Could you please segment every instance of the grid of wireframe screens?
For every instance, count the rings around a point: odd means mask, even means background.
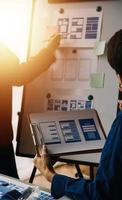
[[[44,143],[46,144],[51,154],[58,154],[78,152],[95,150],[96,151],[102,149],[105,141],[105,135],[100,121],[97,114],[96,110],[92,109],[85,109],[87,110],[77,111],[60,112],[42,113],[33,113],[29,115],[33,137],[36,142],[36,144],[40,145]]]

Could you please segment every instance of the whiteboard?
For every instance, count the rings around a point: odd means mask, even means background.
[[[116,107],[118,95],[118,86],[115,81],[116,77],[114,72],[111,69],[108,63],[105,55],[99,57],[99,61],[97,67],[97,72],[105,72],[105,81],[104,88],[100,89],[90,88],[87,84],[89,76],[90,70],[89,65],[89,61],[91,64],[91,60],[89,57],[81,61],[80,59],[82,55],[81,49],[79,48],[76,54],[71,54],[74,56],[70,57],[70,62],[74,62],[77,57],[76,55],[80,55],[79,58],[81,65],[81,67],[77,74],[78,74],[78,78],[76,81],[77,76],[73,76],[73,73],[68,76],[63,77],[67,80],[62,79],[62,72],[54,68],[52,75],[52,85],[50,84],[46,89],[50,91],[54,86],[58,86],[56,87],[54,93],[55,97],[63,95],[67,93],[72,97],[73,95],[76,96],[78,92],[83,93],[84,96],[88,96],[91,93],[94,97],[94,107],[98,112],[106,133],[107,135],[110,128],[111,124],[116,114]],[[44,111],[45,99],[45,84],[49,80],[47,76],[49,74],[44,74],[46,75],[42,75],[30,83],[24,88],[24,92],[21,113],[20,111],[19,120],[17,134],[17,140],[16,155],[22,156],[33,157],[35,154],[35,150],[27,118],[27,114],[32,113],[40,112]],[[102,29],[101,40],[107,41],[112,36],[115,31],[119,30],[122,25],[121,19],[122,17],[122,13],[120,8],[122,7],[122,1],[103,1],[99,2],[95,1],[96,2],[83,3],[79,3],[75,4],[75,3],[63,5],[58,4],[54,5],[52,4],[48,5],[44,4],[44,9],[41,11],[49,10],[49,16],[51,16],[56,7],[58,10],[60,7],[77,9],[82,8],[94,8],[100,5],[104,9],[103,16],[103,25]],[[35,19],[36,25],[35,23],[36,28],[34,28],[34,33],[33,38],[35,38],[36,42],[33,39],[32,44],[32,53],[40,48],[41,41],[40,36],[42,30],[40,24],[41,24],[40,9],[42,7],[41,2],[43,1],[37,0],[37,13]],[[85,80],[83,80],[82,73],[82,67],[83,63],[87,63],[87,72],[85,75]],[[61,56],[59,58],[59,65],[63,62]],[[57,77],[55,69],[59,72],[60,72]],[[67,53],[67,59],[69,63],[69,55]],[[81,88],[85,87],[84,92]],[[74,69],[71,65],[72,72]],[[71,47],[68,51],[72,51]],[[45,14],[45,19],[47,16]],[[65,54],[65,49],[61,48],[64,50]],[[59,89],[58,85],[60,87],[60,91]],[[104,102],[106,98],[106,103]],[[86,48],[86,50],[90,48]]]

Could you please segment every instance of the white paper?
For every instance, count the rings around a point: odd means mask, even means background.
[[[59,46],[64,47],[94,47],[95,42],[98,41],[99,41],[100,37],[102,20],[102,16],[103,12],[102,11],[100,12],[96,11],[96,9],[67,9],[63,11],[65,12],[63,13],[58,12],[60,11],[56,11],[54,15],[54,25],[58,26],[58,30],[59,32],[62,36],[61,45]]]

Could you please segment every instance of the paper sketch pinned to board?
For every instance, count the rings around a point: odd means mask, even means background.
[[[95,42],[98,41],[99,41],[100,37],[102,20],[103,11],[98,12],[96,9],[67,9],[62,13],[61,13],[58,11],[55,12],[53,21],[54,25],[57,25],[58,27],[58,31],[62,36],[61,45],[59,46],[64,47],[94,47]]]

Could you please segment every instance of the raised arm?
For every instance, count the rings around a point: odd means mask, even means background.
[[[19,63],[19,60],[15,54],[6,46],[5,45],[1,47],[0,52],[0,65],[1,63],[0,75],[1,81],[5,81],[13,85],[23,85],[29,82],[38,76],[43,72],[47,70],[56,59],[54,54],[56,49],[58,48],[60,41],[60,35],[58,34],[51,37],[50,38],[45,48],[41,49],[38,54],[34,56],[29,58],[27,62],[23,63]]]

